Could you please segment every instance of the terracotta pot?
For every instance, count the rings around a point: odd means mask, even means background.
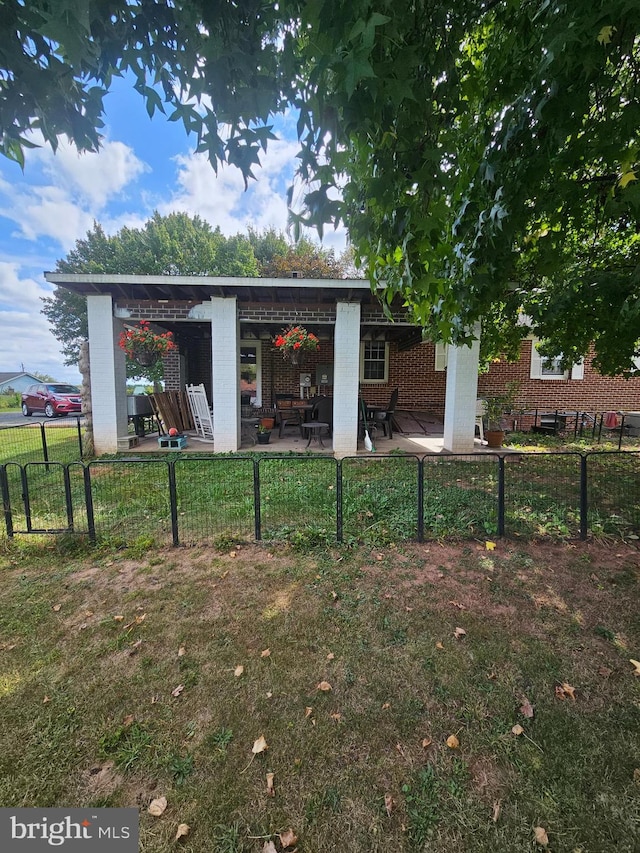
[[[484,436],[487,442],[487,446],[493,448],[498,448],[502,446],[504,439],[505,434],[503,430],[484,430]]]
[[[275,419],[266,417],[261,419],[260,424],[262,426],[269,430],[273,429],[275,425]]]

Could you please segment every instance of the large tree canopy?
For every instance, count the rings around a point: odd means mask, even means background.
[[[455,0],[282,0],[277,4],[256,0],[40,0],[6,0],[0,11],[4,37],[0,50],[0,125],[4,153],[21,160],[29,129],[37,129],[52,145],[64,133],[85,150],[97,146],[104,96],[114,74],[131,73],[150,114],[162,109],[197,136],[197,150],[208,153],[214,166],[222,161],[237,165],[248,179],[272,135],[269,118],[293,106],[299,112],[299,173],[310,185],[297,223],[319,226],[342,219],[374,285],[383,284],[388,303],[400,294],[430,336],[463,342],[474,320],[484,318],[486,338],[495,350],[514,342],[527,328],[515,321],[526,314],[536,334],[572,362],[594,341],[603,371],[625,370],[640,351],[640,184],[638,180],[640,47],[637,0]]]

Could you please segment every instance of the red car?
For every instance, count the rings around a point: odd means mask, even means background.
[[[71,385],[54,383],[31,384],[22,395],[22,415],[29,417],[35,412],[42,411],[48,418],[81,412],[81,391],[76,387]]]

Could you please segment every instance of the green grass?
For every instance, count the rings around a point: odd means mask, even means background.
[[[157,550],[142,540],[129,550],[67,548],[58,541],[3,542],[0,552],[0,799],[5,806],[134,806],[140,808],[142,853],[169,850],[179,822],[192,826],[181,845],[186,851],[260,851],[266,840],[293,826],[300,851],[430,851],[444,853],[534,850],[533,827],[545,827],[553,850],[631,853],[640,846],[640,684],[628,659],[640,659],[640,622],[637,617],[638,551],[628,546],[527,545],[502,541],[493,552],[476,546],[412,545],[354,549],[234,547]],[[149,816],[146,806],[159,795],[170,803],[162,819]],[[254,756],[251,746],[263,735],[269,749]],[[575,701],[556,692],[563,684],[575,687]],[[275,797],[267,794],[266,773],[274,773]],[[525,697],[535,711],[532,718],[520,713]],[[458,737],[459,748],[447,747],[449,735]]]

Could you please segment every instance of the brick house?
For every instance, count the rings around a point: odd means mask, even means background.
[[[116,344],[124,324],[144,319],[173,333],[178,349],[165,357],[165,387],[169,390],[183,389],[186,383],[204,385],[213,408],[216,451],[231,452],[239,449],[241,401],[271,407],[278,393],[300,394],[304,382],[333,397],[333,452],[344,455],[355,452],[357,444],[358,396],[360,392],[370,404],[387,405],[392,389],[399,387],[399,408],[430,411],[444,418],[444,448],[461,454],[473,451],[476,396],[504,391],[508,382],[519,382],[519,407],[597,411],[640,408],[640,379],[604,378],[591,367],[591,356],[567,373],[542,362],[531,340],[523,341],[519,362],[493,364],[488,373],[478,375],[478,342],[470,347],[447,347],[422,342],[420,330],[403,318],[402,310],[394,310],[395,322],[388,321],[365,280],[266,279],[256,278],[106,275],[45,273],[47,281],[87,296],[91,363],[94,439],[98,453],[115,452],[118,436],[127,432],[124,354]],[[272,338],[290,324],[302,324],[320,338],[319,352],[309,355],[303,366],[295,369],[273,347]]]

